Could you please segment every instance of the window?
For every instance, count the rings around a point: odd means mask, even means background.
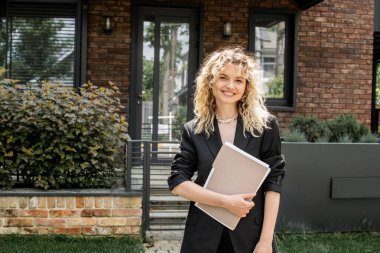
[[[250,14],[249,50],[255,53],[256,59],[259,69],[259,85],[266,95],[268,106],[272,109],[287,110],[291,110],[295,108],[295,91],[296,87],[295,82],[295,48],[296,14],[291,12],[260,10],[254,9]]]
[[[373,98],[374,100],[373,104],[374,104],[372,120],[372,127],[371,125],[372,130],[376,132],[380,132],[380,59],[376,59],[376,56],[380,56],[377,54],[375,54],[375,69],[374,74],[375,76],[373,88],[374,90]],[[379,48],[378,46],[375,46],[375,50]],[[375,38],[375,42],[377,41]],[[379,36],[380,35],[376,36],[379,37]]]
[[[1,14],[0,33],[0,63],[6,70],[5,74],[7,78],[15,79],[24,84],[28,83],[32,84],[44,81],[60,82],[64,85],[69,86],[77,86],[84,81],[83,77],[80,73],[86,71],[80,67],[85,65],[81,63],[84,56],[80,45],[85,36],[84,29],[82,33],[82,28],[85,24],[82,15],[82,5],[80,0],[73,0],[71,1],[66,1],[65,4],[52,1],[48,3],[39,3],[38,1],[23,3],[16,1],[7,1],[4,13]]]

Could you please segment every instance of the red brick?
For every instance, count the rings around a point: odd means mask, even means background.
[[[32,227],[33,225],[33,219],[27,218],[9,218],[4,220],[4,226],[7,227]]]
[[[127,217],[127,220],[126,225],[133,226],[137,226],[141,225],[141,218],[135,217]]]
[[[83,227],[82,230],[82,234],[86,235],[107,235],[105,236],[111,235],[113,234],[113,230],[112,227],[101,227],[94,226],[90,227]]]
[[[88,196],[90,197],[85,197],[85,208],[93,208],[94,206],[94,197],[92,196]]]
[[[41,209],[48,207],[47,206],[47,197],[40,196],[38,199],[38,208]]]
[[[137,216],[141,216],[142,212],[142,209],[133,209],[127,208],[125,209],[113,209],[112,212],[112,216],[115,217],[122,217]]]
[[[99,218],[98,221],[98,225],[101,226],[122,226],[126,225],[127,219],[125,218],[116,218],[110,217],[112,218]]]
[[[124,226],[122,227],[115,227],[114,229],[114,233],[115,235],[122,234],[127,235],[131,234],[132,230],[133,229],[129,226]]]
[[[95,208],[103,208],[103,197],[95,197]]]
[[[65,219],[56,218],[38,219],[39,218],[35,219],[35,225],[38,226],[49,226],[53,227],[64,226],[66,224]]]
[[[138,234],[140,233],[141,229],[142,228],[138,226],[134,226],[132,227],[131,228],[131,234],[139,235]]]
[[[47,227],[39,227],[35,228],[37,229],[37,234],[42,235],[46,235],[51,233],[51,228]]]
[[[60,227],[55,227],[57,228],[53,228],[52,231],[53,234],[64,234],[73,235],[77,235],[81,234],[81,228],[77,227],[70,228]]]
[[[107,217],[111,216],[111,210],[109,209],[83,209],[81,212],[81,216],[84,217],[89,217],[93,216],[98,217]]]
[[[23,209],[27,208],[27,197],[19,197],[19,201],[18,199],[19,204],[19,208]]]
[[[74,197],[66,197],[66,208],[69,209],[74,209],[76,204],[76,198]]]
[[[116,208],[120,208],[137,207],[141,207],[141,198],[139,197],[115,197],[113,200],[113,207]]]
[[[112,208],[113,202],[113,198],[111,197],[103,197],[103,207],[106,208]]]
[[[19,213],[20,210],[18,209],[1,209],[0,212],[0,217],[17,217]]]
[[[66,224],[69,226],[91,226],[96,225],[97,221],[96,218],[90,218],[83,217],[79,218],[70,218],[66,219]]]
[[[36,234],[38,233],[38,229],[35,227],[22,227],[21,226],[20,231],[19,233],[23,235]]]
[[[65,208],[65,197],[57,197],[56,200],[56,207],[59,208]]]
[[[56,206],[56,197],[47,197],[47,207],[50,208],[55,208]]]
[[[80,211],[78,210],[51,210],[49,211],[50,217],[60,217],[58,218],[65,217],[79,217],[80,215]]]
[[[48,210],[20,210],[19,212],[19,216],[24,217],[46,217],[44,218],[48,217]]]
[[[0,208],[6,208],[10,207],[8,206],[9,200],[8,202],[8,197],[0,197]]]
[[[84,206],[84,197],[77,197],[76,200],[76,208],[83,208]]]

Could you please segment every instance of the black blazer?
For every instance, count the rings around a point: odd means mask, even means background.
[[[237,124],[234,143],[237,147],[262,160],[270,165],[271,171],[254,198],[255,205],[246,217],[241,219],[234,231],[229,231],[232,244],[236,253],[252,253],[259,239],[263,222],[264,206],[264,191],[273,191],[280,192],[283,178],[285,173],[284,169],[285,161],[281,151],[281,143],[278,124],[276,118],[272,116],[269,123],[270,128],[265,130],[259,137],[254,137],[248,132],[243,133],[243,125],[242,120],[239,116]],[[212,167],[212,164],[222,145],[217,122],[214,122],[215,132],[208,137],[205,133],[199,134],[194,133],[195,125],[195,121],[193,120],[185,124],[180,145],[180,151],[175,157],[171,167],[172,170],[171,175],[168,179],[169,189],[173,190],[176,186],[185,181],[191,180],[191,179],[196,170],[198,175],[194,183],[203,186]],[[187,219],[184,236],[181,249],[181,253],[211,253],[216,252],[219,244],[223,229],[223,225],[213,219],[195,206],[191,200]]]

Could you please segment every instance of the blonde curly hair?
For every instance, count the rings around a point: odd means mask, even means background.
[[[216,109],[216,103],[213,95],[212,88],[222,69],[227,63],[237,64],[241,70],[244,78],[246,79],[246,88],[244,94],[238,104],[238,112],[243,122],[244,131],[248,131],[253,136],[257,136],[263,132],[268,126],[268,120],[271,115],[268,111],[265,105],[263,96],[256,84],[256,73],[257,67],[253,55],[240,46],[232,46],[219,49],[210,54],[204,61],[201,68],[196,77],[196,85],[194,97],[194,110],[196,123],[194,132],[198,134],[204,132],[209,136],[214,130],[214,120],[216,116],[215,107]]]

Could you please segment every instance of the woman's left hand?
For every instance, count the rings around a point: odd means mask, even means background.
[[[254,253],[272,253],[272,243],[270,242],[266,242],[262,241],[258,240],[260,241],[256,244],[256,246],[253,252]]]

